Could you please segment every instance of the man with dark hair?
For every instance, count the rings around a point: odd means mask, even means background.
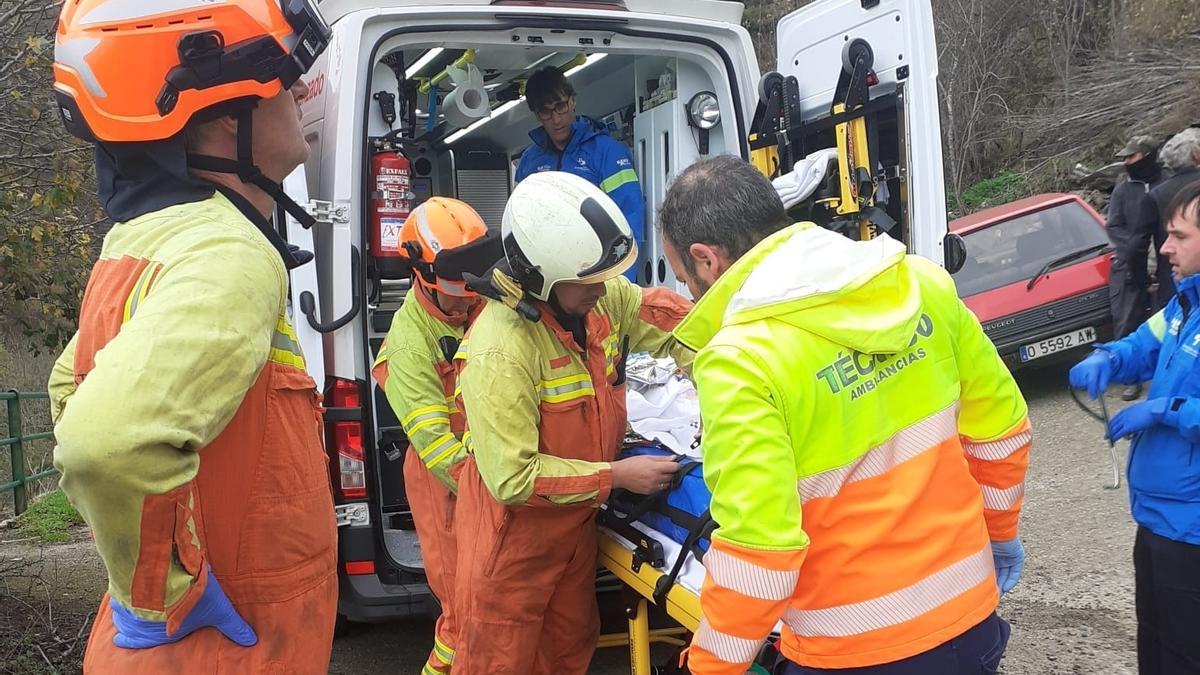
[[[526,83],[525,93],[527,104],[542,126],[529,133],[533,143],[523,153],[516,172],[516,180],[520,182],[533,173],[548,171],[563,171],[578,175],[604,190],[621,209],[632,230],[635,242],[644,247],[644,209],[643,196],[630,153],[626,146],[610,137],[601,123],[585,115],[576,115],[576,92],[568,79],[557,67],[549,66],[534,73]],[[636,280],[637,269],[635,265],[624,274],[632,280]]]
[[[1180,188],[1168,208],[1167,238],[1161,249],[1177,282],[1177,295],[1129,337],[1103,345],[1070,371],[1070,386],[1086,390],[1093,399],[1103,394],[1109,382],[1128,383],[1152,381],[1146,400],[1125,408],[1112,418],[1108,433],[1110,440],[1131,436],[1128,471],[1132,515],[1138,524],[1134,554],[1139,673],[1143,675],[1200,673],[1200,646],[1195,629],[1200,621],[1200,464],[1196,460],[1196,444],[1200,442],[1200,391],[1196,386],[1200,338],[1200,193],[1200,180]]]
[[[669,190],[659,216],[666,254],[675,273],[697,298],[697,305],[673,332],[681,343],[698,351],[693,368],[704,428],[703,473],[712,492],[711,515],[719,525],[703,562],[707,572],[700,600],[703,616],[689,652],[694,675],[743,674],[777,622],[783,619],[781,671],[789,675],[833,672],[966,674],[995,669],[1007,644],[1009,626],[994,614],[1000,595],[1016,585],[1025,558],[1017,533],[1030,440],[1026,403],[976,318],[961,304],[948,273],[886,236],[859,243],[810,223],[791,224],[770,182],[747,162],[726,156],[698,162],[684,171]]]
[[[1122,161],[1129,178],[1118,184],[1112,194],[1107,214],[1106,232],[1115,250],[1109,282],[1109,288],[1115,340],[1131,334],[1145,319],[1150,302],[1149,291],[1148,253],[1154,232],[1139,216],[1145,203],[1151,201],[1150,191],[1162,181],[1162,170],[1158,163],[1158,144],[1151,136],[1139,135],[1131,138],[1116,154]],[[1128,402],[1140,397],[1142,389],[1140,383],[1125,388],[1121,397]]]

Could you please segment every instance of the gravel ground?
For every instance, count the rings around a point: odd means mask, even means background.
[[[1028,561],[1019,586],[1005,597],[999,612],[1013,624],[1013,635],[1001,671],[1007,675],[1136,673],[1131,549],[1134,530],[1124,489],[1115,492],[1102,488],[1109,478],[1107,449],[1099,424],[1078,411],[1065,390],[1066,368],[1056,367],[1017,376],[1030,403],[1034,435],[1034,452],[1021,528]],[[432,621],[425,620],[352,627],[349,633],[335,642],[330,672],[339,675],[418,672],[432,639]],[[93,610],[104,584],[103,568],[84,542],[32,551],[25,543],[4,542],[7,533],[0,530],[0,559],[11,563],[16,557],[59,558],[55,573],[71,579],[69,591],[60,592],[55,611],[85,616]],[[591,672],[597,675],[627,674],[627,654],[621,649],[599,650]],[[4,585],[13,593],[17,584],[0,584],[0,618],[12,622],[18,604],[3,597]],[[1109,397],[1109,409],[1114,412],[1123,404],[1115,397]],[[77,633],[63,625],[56,630],[72,639]],[[29,604],[48,599],[41,588]],[[42,662],[37,652],[26,664]],[[0,672],[10,671],[10,664],[0,664]],[[1123,442],[1119,447],[1123,459],[1127,447]]]

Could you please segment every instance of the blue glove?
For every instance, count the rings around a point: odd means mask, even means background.
[[[1162,422],[1168,406],[1170,399],[1166,398],[1157,398],[1140,402],[1125,408],[1111,418],[1107,438],[1115,440],[1136,434]]]
[[[1072,388],[1087,391],[1090,399],[1094,400],[1104,393],[1108,386],[1112,373],[1112,361],[1110,356],[1106,351],[1097,350],[1069,370],[1069,383]]]
[[[178,631],[168,636],[165,621],[154,621],[139,617],[114,599],[110,599],[113,622],[117,630],[113,640],[118,647],[130,649],[145,649],[176,642],[203,627],[214,627],[239,646],[248,647],[257,643],[257,637],[254,631],[236,611],[209,568],[205,590],[193,608],[184,618]]]
[[[992,541],[991,545],[998,584],[1001,594],[1007,593],[1018,583],[1024,564],[1025,553],[1019,538],[1006,541]]]

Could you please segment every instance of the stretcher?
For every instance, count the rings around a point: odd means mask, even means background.
[[[695,571],[689,569],[690,577],[681,573],[662,599],[659,606],[673,621],[679,624],[679,628],[651,631],[649,605],[660,583],[680,553],[682,548],[665,536],[655,538],[667,549],[674,545],[673,555],[664,550],[669,562],[660,569],[635,557],[636,545],[610,530],[602,527],[599,538],[599,564],[610,572],[628,589],[630,601],[626,608],[628,635],[602,636],[600,646],[617,646],[627,642],[630,649],[630,675],[650,675],[654,672],[650,656],[651,643],[663,643],[682,646],[697,628],[700,620],[699,588],[703,580],[703,568],[693,557],[685,563],[685,569],[693,567],[699,570],[698,581]],[[647,537],[654,537],[653,531],[646,531]]]
[[[600,647],[620,646],[629,643],[631,675],[651,675],[656,672],[650,653],[651,645],[657,643],[684,646],[699,626],[701,615],[699,597],[704,578],[704,568],[691,552],[685,551],[682,546],[665,535],[636,523],[636,528],[662,546],[663,566],[657,568],[638,553],[640,546],[606,527],[600,527],[598,563],[614,575],[627,589],[629,600],[626,610],[628,633],[623,635],[608,635],[601,638]],[[653,601],[679,627],[653,630],[650,626],[650,605]],[[687,556],[673,584],[656,598],[656,592],[680,555]],[[756,665],[749,672],[767,675],[767,671]]]

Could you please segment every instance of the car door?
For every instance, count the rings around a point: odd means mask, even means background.
[[[316,384],[318,391],[323,390],[325,377],[323,335],[314,329],[300,310],[302,294],[310,294],[316,307],[321,307],[316,262],[313,260],[290,271],[290,281],[288,313],[305,358],[306,368]],[[285,235],[288,242],[310,252],[315,251],[312,230],[304,227],[293,217],[279,208],[276,214],[282,214],[286,223]],[[283,181],[283,189],[297,203],[303,205],[309,203],[305,166],[301,165]]]
[[[906,156],[907,206],[912,251],[943,263],[943,238],[947,231],[937,79],[938,67],[933,17],[929,0],[821,0],[784,16],[777,24],[777,70],[785,76],[795,76],[799,81],[800,105],[805,121],[828,115],[843,62],[843,50],[852,40],[863,39],[870,45],[879,82],[871,88],[871,98],[898,91],[897,85],[901,85],[903,122],[907,132],[901,141]]]

